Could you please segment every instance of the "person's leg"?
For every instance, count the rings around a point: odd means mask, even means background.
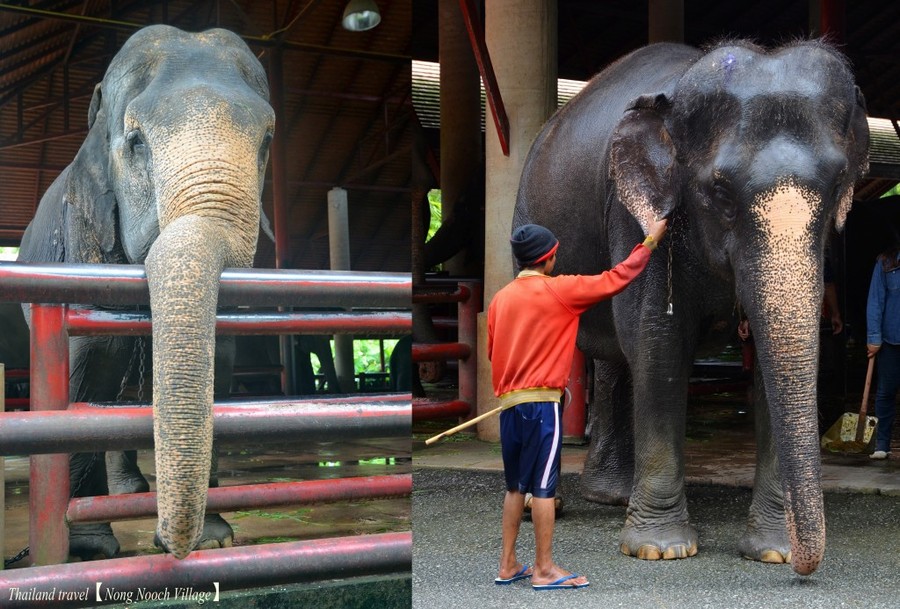
[[[535,479],[532,491],[532,519],[535,537],[535,561],[532,585],[541,585],[553,583],[572,574],[556,565],[552,557],[552,546],[555,523],[555,495],[561,468],[561,420],[558,405],[549,402],[545,409],[542,423],[541,458],[535,472]],[[589,582],[585,576],[565,580],[562,584],[572,586],[585,585]]]
[[[523,566],[518,561],[516,555],[516,543],[524,507],[525,494],[518,491],[520,456],[522,448],[520,422],[516,407],[501,412],[500,420],[501,447],[507,491],[505,496],[502,517],[502,546],[498,577],[502,579],[508,579],[518,574]]]
[[[876,450],[890,452],[890,444],[896,408],[896,396],[900,383],[900,346],[884,343],[877,356],[878,380],[875,402],[875,414],[878,419],[876,445]]]
[[[502,549],[499,572],[499,578],[507,579],[519,573],[523,566],[518,561],[516,555],[516,544],[524,507],[524,494],[517,491],[507,491],[504,500],[502,523]]]

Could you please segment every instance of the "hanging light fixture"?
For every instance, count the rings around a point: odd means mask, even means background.
[[[375,27],[380,23],[381,19],[380,13],[374,0],[350,0],[345,8],[342,19],[342,26],[347,30],[356,32],[369,30]]]

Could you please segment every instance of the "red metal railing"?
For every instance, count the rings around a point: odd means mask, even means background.
[[[477,359],[476,354],[477,332],[477,315],[482,305],[482,283],[473,281],[459,283],[457,288],[451,292],[417,290],[413,295],[413,304],[457,303],[457,320],[441,322],[436,320],[436,325],[457,326],[457,342],[434,344],[413,343],[412,358],[413,363],[458,359],[458,400],[444,400],[414,399],[412,413],[413,421],[452,417],[465,417],[471,414],[476,401],[477,383]]]
[[[409,570],[411,565],[411,532],[353,538],[195,552],[182,562],[166,555],[62,565],[68,554],[68,522],[94,522],[147,516],[155,512],[155,493],[69,499],[68,452],[152,447],[152,413],[148,407],[120,407],[68,403],[68,335],[150,333],[150,320],[145,314],[70,309],[64,304],[32,305],[32,412],[0,413],[0,454],[31,454],[29,503],[31,563],[46,566],[0,572],[0,590],[59,587],[83,588],[101,580],[122,590],[151,589],[219,578],[228,589],[318,578]],[[394,335],[410,333],[410,276],[368,273],[237,270],[223,272],[219,302],[223,306],[291,306],[401,309],[397,311],[342,313],[271,313],[258,318],[238,312],[218,315],[217,332],[238,334],[367,333]],[[224,443],[252,434],[259,441],[410,436],[410,398],[408,394],[371,398],[356,397],[305,401],[227,401],[214,405],[214,425],[217,441]],[[69,301],[114,305],[140,304],[149,300],[142,267],[103,265],[58,265],[4,264],[0,266],[0,300],[49,303]],[[210,489],[210,510],[305,503],[353,497],[389,497],[411,493],[411,475],[400,475],[300,483],[284,483]],[[240,576],[230,572],[251,557],[265,566],[265,574],[257,568],[239,567]],[[74,599],[67,607],[111,601],[92,597],[87,602]],[[299,565],[300,557],[314,557],[316,565]],[[2,606],[18,606],[13,598],[3,600]]]

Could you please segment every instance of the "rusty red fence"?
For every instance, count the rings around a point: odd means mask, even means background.
[[[414,364],[422,362],[435,361],[458,360],[458,398],[450,400],[419,398],[413,399],[412,416],[414,421],[453,417],[467,417],[473,412],[477,393],[477,314],[481,311],[483,290],[481,282],[471,281],[460,282],[450,291],[428,287],[416,288],[413,294],[413,303],[424,304],[457,303],[457,319],[434,318],[435,326],[457,327],[457,341],[436,344],[414,343],[412,349],[412,360]]]
[[[409,532],[194,552],[181,562],[166,554],[63,565],[68,555],[68,522],[96,522],[145,517],[155,513],[155,493],[69,499],[68,452],[152,447],[152,413],[149,407],[69,403],[69,335],[110,334],[148,334],[152,328],[146,313],[72,309],[64,301],[110,306],[144,304],[150,300],[142,266],[0,264],[0,301],[42,303],[32,305],[31,370],[31,411],[0,413],[0,455],[31,454],[29,505],[31,558],[33,567],[0,572],[0,590],[83,589],[98,581],[113,583],[120,590],[162,590],[181,582],[222,581],[222,590],[323,578],[403,571],[411,569],[412,538]],[[223,313],[217,316],[217,332],[231,334],[365,333],[392,336],[411,332],[410,275],[350,272],[229,269],[222,274],[219,306],[293,306],[367,309],[343,313]],[[218,442],[225,444],[251,433],[259,441],[377,437],[409,437],[412,417],[409,394],[293,401],[289,399],[216,402],[214,406],[214,431]],[[209,489],[210,511],[359,498],[409,496],[413,482],[409,474],[308,482],[261,484]],[[53,606],[95,605],[109,600],[92,597]],[[265,556],[266,572],[239,566]],[[3,607],[18,606],[14,598],[3,598]],[[315,557],[316,565],[304,564],[309,557]]]

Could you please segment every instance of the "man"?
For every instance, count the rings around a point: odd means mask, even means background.
[[[559,242],[549,229],[534,224],[524,225],[514,231],[511,240],[512,251],[521,270],[516,279],[495,294],[488,311],[488,356],[492,363],[493,388],[504,408],[500,416],[501,441],[507,490],[503,511],[503,544],[497,584],[507,584],[530,577],[535,590],[582,588],[589,585],[587,577],[561,569],[552,561],[552,538],[555,521],[555,493],[558,480],[561,441],[560,401],[571,366],[580,315],[593,305],[622,291],[646,266],[652,251],[665,234],[667,221],[661,219],[651,226],[649,236],[631,252],[628,258],[609,271],[593,276],[565,275],[550,277],[555,264]],[[515,546],[524,506],[525,493],[532,493],[532,519],[535,531],[536,553],[533,569],[516,561]]]
[[[869,358],[877,358],[877,387],[875,401],[875,414],[878,420],[876,428],[876,448],[869,458],[879,460],[887,459],[891,451],[891,440],[896,408],[896,395],[900,385],[900,246],[893,246],[879,256],[873,270],[867,302],[867,354]]]

